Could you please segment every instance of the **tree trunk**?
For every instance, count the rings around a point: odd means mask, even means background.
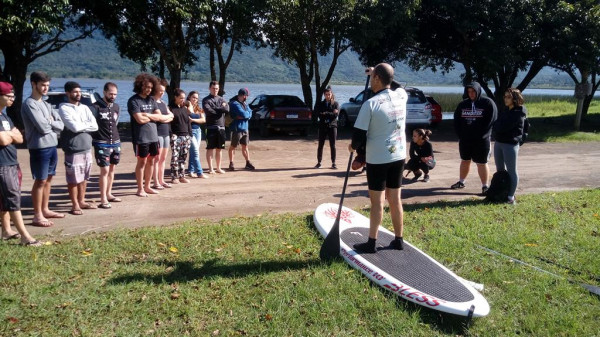
[[[169,68],[170,82],[170,90],[167,90],[168,97],[169,103],[175,102],[174,101],[174,89],[182,87],[181,86],[181,79],[182,71],[181,67],[177,66],[173,66],[175,67]]]
[[[5,61],[5,72],[4,74],[7,79],[13,86],[15,97],[13,105],[9,108],[7,108],[7,113],[17,128],[23,131],[24,127],[20,113],[23,100],[23,90],[26,80],[28,66],[27,62],[23,62],[23,57],[17,54],[4,53]]]

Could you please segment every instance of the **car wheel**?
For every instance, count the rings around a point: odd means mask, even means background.
[[[260,136],[263,137],[268,137],[270,133],[269,130],[268,126],[264,123],[260,123],[259,132]]]
[[[341,111],[338,117],[338,121],[337,123],[339,128],[344,128],[348,127],[348,119],[347,115],[345,111]]]

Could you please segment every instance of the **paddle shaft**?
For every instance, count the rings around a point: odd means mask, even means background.
[[[329,260],[334,258],[338,256],[340,250],[339,227],[340,220],[346,188],[353,157],[354,152],[351,152],[349,158],[348,164],[345,176],[342,193],[336,219],[330,231],[326,237],[321,247],[320,252],[320,258],[324,260]],[[367,75],[365,87],[363,94],[365,97],[370,81],[370,75]]]
[[[530,264],[499,252],[483,246],[475,244],[475,246],[486,251],[499,256],[509,259],[522,265],[527,266],[536,270],[550,275],[559,278],[566,278],[569,282],[577,284],[598,296],[600,296],[600,287],[595,286],[586,284],[580,283],[559,275],[543,269]]]

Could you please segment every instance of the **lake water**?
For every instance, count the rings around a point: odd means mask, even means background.
[[[226,93],[224,98],[228,99],[237,93],[240,88],[246,88],[250,91],[249,102],[257,95],[262,94],[284,94],[295,95],[303,99],[301,84],[276,84],[254,83],[245,83],[227,82],[225,89]],[[126,110],[127,101],[133,94],[133,80],[112,80],[119,87],[119,93],[116,101],[120,106],[122,110],[120,121],[129,122],[129,116]],[[103,79],[73,79],[53,78],[50,87],[60,91],[68,80],[75,80],[83,87],[93,87],[101,94],[103,87],[107,80]],[[332,85],[337,101],[341,103],[347,102],[350,98],[356,96],[360,91],[364,89],[364,85]],[[208,94],[208,82],[186,81],[182,81],[181,88],[187,93],[193,90],[200,92],[200,99]],[[574,90],[544,89],[526,89],[526,95],[551,95],[574,96]],[[437,93],[463,93],[463,87],[434,87],[420,86],[419,88],[427,94],[435,95]],[[27,82],[24,88],[24,97],[29,97],[31,89]],[[600,92],[596,92],[595,96],[600,98]],[[313,96],[315,89],[313,85]]]

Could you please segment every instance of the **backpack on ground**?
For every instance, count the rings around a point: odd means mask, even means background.
[[[486,197],[485,200],[489,202],[504,202],[508,200],[508,196],[511,182],[511,178],[507,171],[502,170],[496,172],[493,176],[489,188],[486,193]]]

